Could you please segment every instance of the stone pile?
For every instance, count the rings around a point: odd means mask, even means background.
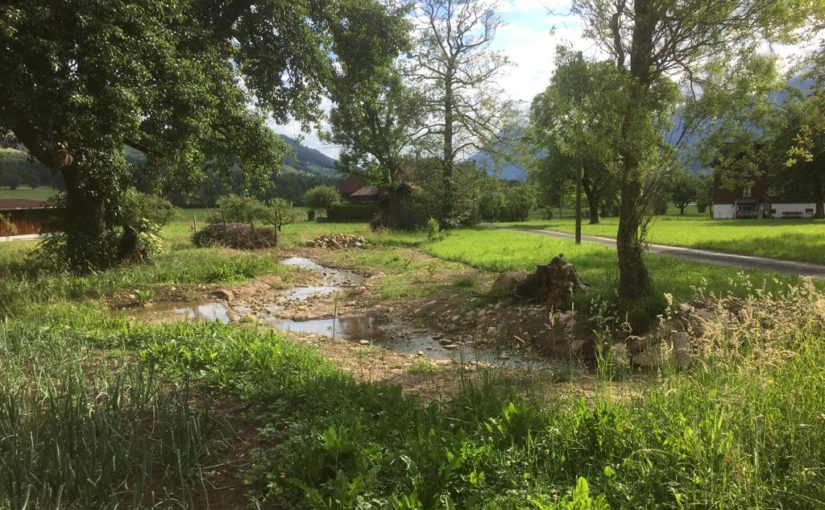
[[[323,235],[306,242],[306,247],[312,247],[333,249],[354,248],[361,248],[365,247],[367,243],[362,236],[354,236],[340,233],[338,234],[333,234]]]
[[[626,350],[628,358],[634,365],[650,368],[656,368],[666,364],[679,368],[686,368],[698,357],[702,348],[702,340],[709,325],[718,325],[725,321],[725,317],[720,317],[716,311],[696,307],[688,303],[681,303],[673,315],[661,321],[658,326],[642,336],[631,335],[618,345]]]

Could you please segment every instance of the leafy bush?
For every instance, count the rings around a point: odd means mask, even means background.
[[[441,239],[441,229],[439,224],[436,219],[431,217],[427,223],[427,238],[429,242],[433,242],[437,241]]]
[[[218,223],[247,223],[254,231],[256,223],[272,226],[279,230],[283,224],[291,223],[296,219],[296,214],[290,202],[281,198],[276,198],[264,203],[252,197],[245,196],[243,197],[233,194],[218,199],[216,210],[207,217],[207,223],[213,224]]]
[[[304,196],[303,201],[305,205],[313,209],[322,209],[329,212],[330,207],[340,202],[340,196],[338,191],[333,185],[319,185],[308,190]]]
[[[91,269],[95,266],[109,266],[123,262],[144,261],[161,252],[163,246],[160,234],[162,227],[177,214],[177,209],[168,201],[161,197],[141,193],[131,188],[121,195],[115,205],[107,211],[108,220],[107,227],[100,237],[89,237],[89,242],[98,245],[95,259],[91,262],[84,253],[75,253],[78,243],[76,239],[70,246],[66,233],[57,232],[44,239],[35,255],[39,262],[50,268],[69,268],[81,270]],[[58,207],[64,202],[65,196],[58,199]],[[75,231],[75,237],[84,235],[83,231]]]
[[[378,213],[378,207],[374,204],[364,204],[342,203],[331,206],[327,211],[327,220],[333,222],[361,222],[370,221],[374,219]]]
[[[504,183],[493,177],[490,177],[486,186],[484,194],[480,204],[480,215],[483,220],[492,222],[507,221],[523,221],[527,219],[530,211],[537,205],[537,195],[533,187],[527,184],[513,183]]]
[[[0,231],[2,231],[7,235],[14,235],[17,231],[16,225],[12,222],[9,218],[2,214],[0,214]]]

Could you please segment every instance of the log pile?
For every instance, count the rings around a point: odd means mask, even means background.
[[[306,246],[311,247],[334,249],[353,248],[362,248],[366,246],[366,240],[361,236],[354,236],[338,233],[340,234],[333,234],[323,235],[306,242]]]
[[[250,225],[237,223],[215,223],[208,225],[193,236],[193,244],[199,247],[222,246],[240,249],[258,249],[275,247],[277,243],[277,232],[272,228],[257,227],[253,229]]]

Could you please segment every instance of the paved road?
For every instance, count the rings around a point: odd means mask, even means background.
[[[673,246],[654,244],[649,244],[649,252],[668,255],[705,263],[753,269],[752,268],[788,274],[818,277],[825,277],[825,265],[733,254]],[[574,234],[556,231],[525,227],[495,227],[522,231],[541,235],[571,239],[575,238]],[[583,235],[582,240],[615,247],[615,239],[597,236],[589,236]]]

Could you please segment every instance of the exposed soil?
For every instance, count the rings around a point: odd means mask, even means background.
[[[283,330],[293,339],[313,343],[323,355],[361,380],[373,382],[388,381],[402,384],[405,390],[421,394],[444,394],[443,383],[455,385],[455,372],[468,373],[468,367],[506,367],[524,371],[564,371],[589,359],[591,340],[577,332],[575,317],[571,312],[555,312],[542,303],[520,303],[507,299],[499,300],[449,285],[456,277],[473,278],[487,289],[492,279],[490,274],[467,268],[430,274],[428,278],[438,282],[435,293],[423,298],[381,299],[378,288],[386,273],[339,267],[342,251],[318,248],[297,248],[281,251],[284,262],[295,269],[286,279],[279,276],[260,278],[248,283],[231,285],[152,286],[150,303],[141,303],[137,292],[124,292],[110,297],[111,308],[133,319],[152,322],[187,320],[214,320]],[[410,249],[404,256],[443,266],[442,261]],[[423,359],[428,360],[431,369],[423,371],[409,368],[414,364],[421,365]]]

